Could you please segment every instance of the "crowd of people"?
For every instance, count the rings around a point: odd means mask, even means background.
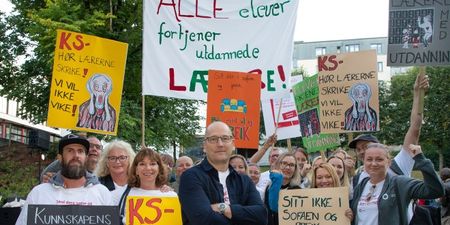
[[[121,223],[125,224],[127,207],[125,200],[127,196],[170,197],[178,197],[182,211],[182,220],[184,225],[212,225],[231,224],[274,225],[279,224],[278,212],[280,207],[278,203],[281,190],[313,188],[320,192],[320,188],[347,187],[350,201],[344,216],[354,225],[409,224],[413,214],[413,201],[417,199],[430,199],[437,200],[442,208],[442,224],[448,224],[450,212],[449,208],[450,169],[444,168],[438,177],[431,161],[425,157],[419,144],[419,138],[422,121],[422,116],[418,108],[419,89],[427,88],[427,80],[417,80],[415,85],[413,106],[411,111],[410,124],[400,151],[392,160],[388,148],[371,134],[362,134],[350,141],[348,147],[355,149],[358,158],[354,158],[340,147],[329,156],[322,155],[312,159],[303,148],[296,148],[286,152],[273,146],[277,140],[276,134],[270,136],[262,147],[249,159],[235,153],[236,148],[231,129],[226,123],[218,121],[212,123],[206,128],[203,146],[204,158],[195,163],[189,156],[181,156],[175,162],[170,156],[158,153],[150,148],[143,148],[136,153],[128,142],[120,140],[114,140],[103,147],[96,137],[86,137],[74,134],[67,135],[59,141],[59,158],[49,165],[44,171],[41,177],[41,184],[33,188],[29,194],[16,224],[21,225],[27,224],[28,205],[33,204],[68,205],[118,205]],[[262,172],[258,163],[269,150],[269,170]],[[424,180],[413,179],[411,175],[413,168],[421,172]],[[358,164],[362,164],[358,169],[354,166]]]

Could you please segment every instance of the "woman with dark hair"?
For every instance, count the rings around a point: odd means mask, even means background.
[[[128,187],[122,196],[119,202],[120,212],[121,217],[122,215],[122,221],[125,225],[125,218],[124,214],[125,210],[125,201],[127,196],[146,196],[171,197],[177,197],[177,194],[173,191],[169,191],[165,192],[160,189],[167,184],[167,170],[161,159],[160,155],[151,149],[149,148],[144,148],[138,152],[138,153],[135,157],[130,169],[128,181]]]
[[[265,203],[268,210],[268,225],[279,225],[278,216],[278,204],[279,194],[280,190],[285,189],[300,189],[300,179],[301,181],[299,170],[296,159],[293,153],[282,153],[278,158],[274,166],[270,173],[270,178],[271,182],[266,190],[265,197]]]

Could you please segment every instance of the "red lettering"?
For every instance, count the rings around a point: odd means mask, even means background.
[[[214,0],[213,3],[213,17],[216,18],[222,19],[226,19],[229,17],[217,17],[216,11],[220,11],[224,10],[221,8],[217,8],[217,0]]]
[[[146,202],[146,204],[149,208],[153,208],[156,212],[156,216],[154,220],[151,220],[146,217],[144,219],[147,224],[153,224],[157,223],[160,219],[162,215],[162,212],[160,208],[156,206],[153,205],[154,202],[159,203],[161,203],[162,200],[159,198],[154,198]]]
[[[331,67],[327,68],[331,71],[334,71],[338,66],[338,62],[335,60],[337,56],[335,55],[331,55],[328,60],[328,61],[334,65],[335,66]]]
[[[329,56],[320,56],[318,59],[318,65],[319,71],[325,70],[326,71],[333,71],[338,67],[338,63],[336,60],[337,55],[333,55]],[[333,66],[328,65],[327,67],[326,63],[328,62],[331,63]]]
[[[175,77],[174,68],[169,68],[169,88],[170,90],[179,91],[186,91],[187,87],[185,86],[176,86],[175,83]]]
[[[77,45],[74,41],[73,43],[73,47],[77,50],[82,50],[84,46],[83,37],[82,35],[76,35],[75,39],[79,42],[79,45]]]
[[[134,217],[136,217],[139,221],[140,224],[143,224],[144,222],[143,218],[139,215],[138,211],[142,205],[143,201],[142,199],[137,199],[136,206],[134,203],[134,199],[130,199],[129,202],[129,224],[132,225],[133,225]]]
[[[259,74],[257,75],[262,75],[262,70],[260,69],[255,69],[250,71],[247,73]],[[264,89],[266,85],[261,80],[261,89]]]
[[[250,127],[243,127],[242,130],[242,139],[245,140],[250,140],[249,135],[248,137],[248,132]]]
[[[160,0],[160,2],[158,6],[157,14],[159,14],[159,13],[161,6],[171,6],[173,7],[174,15],[175,17],[178,22],[180,22],[182,21],[178,18],[175,6],[177,5],[175,4],[174,0],[171,1],[171,3],[166,3],[162,2],[165,0]]]
[[[200,15],[198,13],[198,4],[199,0],[196,0],[196,14],[195,12],[196,17],[203,18],[212,18],[210,16],[206,16]]]
[[[60,43],[59,47],[60,49],[64,49],[65,46],[68,50],[71,50],[71,48],[69,44],[67,42],[71,35],[71,33],[62,32],[61,35],[60,39]]]
[[[194,17],[193,15],[183,14],[185,15],[181,14],[181,1],[183,0],[179,0],[178,3],[178,15],[181,17]]]
[[[328,67],[325,65],[326,59],[327,61],[327,56],[319,56],[318,59],[318,67],[319,71],[326,70],[324,71],[328,71]]]

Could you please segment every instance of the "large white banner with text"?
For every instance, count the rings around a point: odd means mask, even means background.
[[[144,95],[153,95],[189,99],[196,99],[207,100],[207,77],[209,69],[257,73],[261,75],[261,100],[280,96],[288,92],[290,88],[289,84],[291,69],[293,45],[293,36],[298,5],[298,0],[144,0],[143,69],[142,83]]]

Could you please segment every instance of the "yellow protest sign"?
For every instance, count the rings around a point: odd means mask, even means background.
[[[178,197],[152,197],[132,196],[128,196],[126,204],[126,225],[156,224],[161,225],[182,225],[181,212],[181,207],[179,202]]]
[[[350,224],[350,220],[345,215],[345,210],[349,209],[349,191],[348,187],[338,187],[336,188],[313,188],[309,189],[281,190],[278,206],[279,204],[279,225],[313,225],[315,224],[319,225],[346,225]]]
[[[52,78],[47,122],[49,126],[105,134],[116,135],[119,116],[128,44],[98,37],[64,30],[58,30],[57,35]]]

